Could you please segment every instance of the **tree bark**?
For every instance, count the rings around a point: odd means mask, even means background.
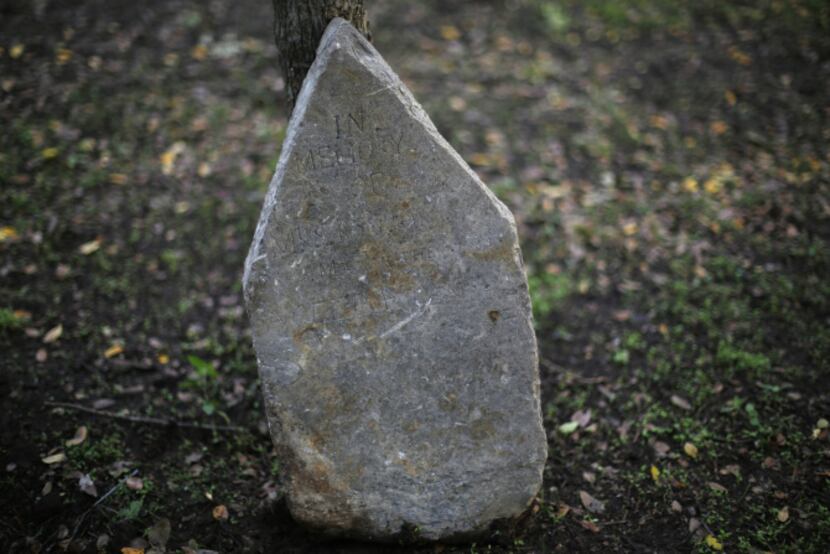
[[[371,38],[368,22],[362,0],[272,0],[275,14],[274,25],[275,42],[279,53],[281,67],[285,81],[289,105],[292,110],[304,79],[314,59],[317,46],[328,23],[337,16],[347,20],[370,40]]]

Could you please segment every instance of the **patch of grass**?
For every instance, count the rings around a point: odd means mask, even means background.
[[[570,277],[565,273],[555,274],[545,272],[538,274],[533,274],[528,277],[528,282],[535,321],[541,323],[556,309],[561,306],[563,302],[574,290],[574,285]]]
[[[560,34],[566,32],[570,25],[570,18],[566,10],[556,2],[550,1],[539,2],[539,8],[546,24],[549,30],[552,34]]]
[[[100,438],[95,437],[95,430],[91,428],[89,437],[83,444],[67,448],[67,456],[71,465],[81,471],[86,472],[101,468],[126,457],[126,449],[123,435],[117,432],[110,433]]]
[[[756,377],[760,377],[764,373],[770,369],[771,365],[769,359],[764,354],[747,352],[736,347],[728,342],[724,341],[719,343],[715,357],[716,362],[726,373],[727,378],[732,377],[739,372],[745,372]]]
[[[4,331],[19,328],[22,323],[21,319],[15,314],[14,310],[7,308],[0,308],[0,331]]]

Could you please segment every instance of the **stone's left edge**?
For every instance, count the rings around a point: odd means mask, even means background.
[[[300,124],[304,118],[308,105],[309,97],[325,65],[322,60],[318,59],[336,34],[339,27],[347,22],[341,18],[335,18],[329,25],[324,33],[317,51],[318,57],[312,65],[305,79],[291,116],[274,175],[271,180],[265,197],[252,242],[245,260],[242,283],[246,307],[250,306],[256,294],[256,266],[263,263],[267,269],[268,260],[263,247],[263,243],[271,214],[274,210],[280,185],[284,179],[290,154],[293,149]]]

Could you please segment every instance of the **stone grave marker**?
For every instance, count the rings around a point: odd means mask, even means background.
[[[329,24],[294,108],[275,175],[269,188],[245,267],[244,287],[270,428],[283,466],[288,507],[296,519],[333,533],[384,541],[405,533],[429,540],[466,538],[486,530],[493,521],[517,516],[526,509],[541,485],[547,444],[541,421],[537,351],[527,285],[513,217],[438,132],[425,112],[375,49],[347,22],[338,18]]]

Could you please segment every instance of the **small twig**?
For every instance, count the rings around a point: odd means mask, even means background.
[[[628,523],[632,520],[625,519],[623,520],[618,520],[606,522],[599,521],[599,526],[604,527],[623,524]]]
[[[108,491],[97,500],[93,505],[91,509],[95,508],[111,495],[123,484],[130,478],[138,474],[138,469],[135,469],[117,483]]]
[[[141,423],[157,425],[167,427],[174,427],[215,431],[226,431],[230,432],[249,431],[249,429],[242,427],[226,425],[215,425],[186,422],[170,419],[145,416],[136,416],[120,414],[108,411],[98,410],[80,405],[70,403],[46,401],[46,405],[58,407],[87,413],[103,417],[107,417],[135,423]]]
[[[94,510],[106,499],[111,495],[130,478],[138,474],[138,469],[134,469],[130,474],[123,478],[118,482],[108,491],[102,496],[89,508],[82,513],[76,520],[76,524],[70,537],[70,542],[74,539],[88,514]]]
[[[137,360],[123,359],[109,359],[106,363],[112,367],[134,369],[140,369],[145,370],[154,369],[155,365],[150,362]]]

